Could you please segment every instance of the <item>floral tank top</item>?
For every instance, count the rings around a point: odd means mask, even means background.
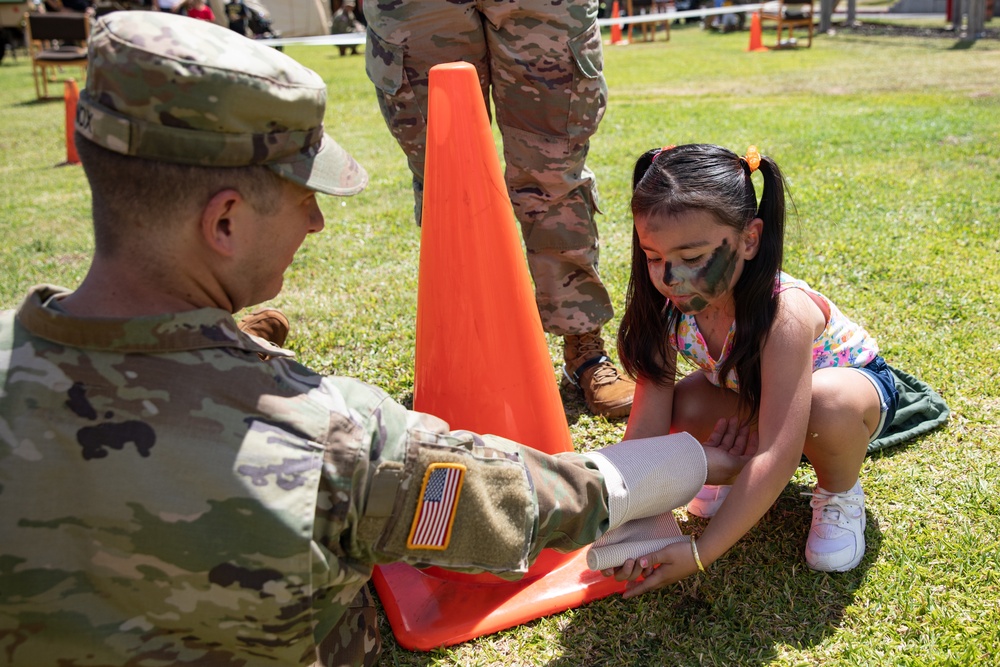
[[[780,292],[790,289],[801,289],[825,304],[829,315],[826,328],[813,342],[813,370],[830,367],[863,367],[875,359],[879,352],[875,339],[862,327],[849,319],[828,299],[809,287],[807,283],[781,272],[775,290]],[[721,386],[718,376],[718,368],[730,352],[735,332],[735,322],[731,326],[718,361],[712,358],[694,316],[681,313],[676,334],[671,336],[670,343],[683,357],[702,370],[714,385]],[[725,387],[734,390],[738,390],[738,379],[733,369],[726,379]]]

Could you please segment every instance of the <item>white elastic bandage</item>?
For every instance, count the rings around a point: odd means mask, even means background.
[[[608,494],[610,530],[630,520],[656,515],[686,504],[701,488],[707,478],[707,461],[701,444],[687,432],[625,441],[584,455],[592,459],[604,476]]]
[[[619,567],[629,559],[636,559],[659,550],[670,544],[681,541],[688,541],[689,537],[682,533],[671,510],[662,514],[634,520],[606,533],[589,548],[586,558],[588,567],[595,571]]]

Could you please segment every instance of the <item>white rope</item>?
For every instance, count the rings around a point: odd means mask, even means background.
[[[701,18],[713,15],[753,12],[763,7],[763,3],[755,4],[737,5],[721,7],[704,8],[692,10],[676,11],[670,11],[661,13],[598,19],[597,24],[603,27],[616,24],[624,25],[648,22],[656,22],[693,17]]]

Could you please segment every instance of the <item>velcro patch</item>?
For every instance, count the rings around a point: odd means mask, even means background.
[[[453,525],[467,466],[456,463],[432,463],[427,467],[406,546],[411,549],[423,549],[446,550],[450,541]]]

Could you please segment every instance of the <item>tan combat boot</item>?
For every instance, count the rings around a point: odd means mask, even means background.
[[[287,338],[290,326],[288,320],[281,311],[274,309],[260,309],[241,319],[238,323],[238,328],[244,332],[261,338],[279,347],[283,346]],[[267,360],[268,356],[258,352],[262,360]]]
[[[610,418],[620,418],[628,415],[632,405],[635,383],[630,379],[619,374],[617,370],[608,357],[604,348],[604,342],[598,330],[587,334],[565,336],[565,345],[563,373],[566,380],[582,390],[588,408],[593,414]]]

